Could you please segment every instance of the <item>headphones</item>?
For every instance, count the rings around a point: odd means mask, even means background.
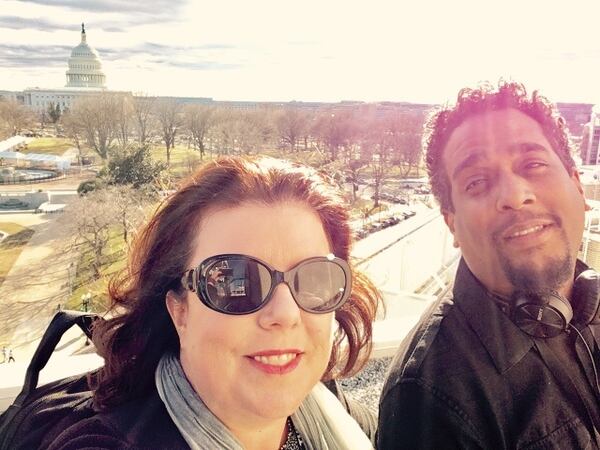
[[[586,326],[592,324],[600,324],[600,274],[591,268],[582,272],[575,278],[573,289],[573,305],[557,292],[551,291],[541,295],[516,291],[508,301],[493,295],[494,299],[500,307],[522,331],[533,337],[540,338],[552,338],[567,330],[572,320],[579,325]]]
[[[589,356],[594,375],[596,396],[600,391],[600,383],[592,351],[577,326],[571,324],[571,321],[583,328],[589,325],[600,324],[600,274],[592,269],[585,269],[575,278],[572,293],[573,305],[557,292],[551,291],[542,295],[520,292],[514,292],[510,299],[502,299],[493,294],[492,296],[499,306],[522,331],[535,338],[550,338],[558,336],[569,328],[573,329],[582,340]],[[598,444],[597,422],[591,414],[589,405],[586,397],[582,396],[568,373],[559,361],[555,359],[546,342],[536,342],[535,345],[541,357],[562,385],[570,389],[574,389],[587,415],[592,434]],[[592,331],[595,341],[599,346],[598,336]]]

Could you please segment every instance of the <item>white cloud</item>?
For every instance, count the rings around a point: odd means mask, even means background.
[[[252,2],[227,0],[217,2],[189,1],[172,10],[164,6],[148,11],[144,3],[115,0],[102,0],[104,8],[82,9],[86,2],[79,2],[79,8],[5,0],[0,17],[0,31],[5,45],[39,45],[40,65],[28,71],[17,68],[0,70],[0,88],[20,89],[31,84],[42,85],[63,84],[67,53],[64,67],[44,66],[45,46],[75,46],[79,40],[79,22],[86,21],[89,43],[101,50],[112,49],[104,58],[109,86],[117,89],[146,91],[160,94],[208,96],[220,99],[311,100],[401,100],[437,102],[453,96],[460,87],[485,79],[495,80],[501,76],[511,76],[541,88],[553,99],[582,101],[599,99],[600,40],[595,39],[595,21],[600,12],[600,5],[591,0],[578,0],[568,3],[507,0],[503,2],[461,0],[385,1],[360,2],[331,0],[326,2],[307,0],[303,2],[257,0]],[[45,19],[38,29],[2,28],[2,16],[18,17],[31,21]],[[0,46],[0,64],[5,67],[8,54]],[[137,5],[139,12],[129,10]]]

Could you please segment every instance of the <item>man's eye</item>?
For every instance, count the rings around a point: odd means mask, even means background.
[[[486,183],[486,179],[484,178],[480,178],[473,180],[468,183],[465,188],[466,191],[469,192],[473,193],[481,190],[485,187]]]
[[[547,166],[547,164],[543,162],[537,161],[532,161],[525,164],[525,168],[529,170],[533,170],[542,168]]]

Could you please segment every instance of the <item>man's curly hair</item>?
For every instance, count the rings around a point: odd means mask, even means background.
[[[514,108],[529,116],[540,124],[545,135],[567,170],[571,170],[575,165],[571,155],[570,140],[565,120],[560,116],[555,106],[545,97],[534,91],[529,97],[523,84],[511,81],[500,80],[497,88],[488,83],[484,83],[475,88],[464,88],[459,92],[456,104],[443,106],[433,111],[428,118],[424,126],[423,147],[425,151],[427,168],[433,193],[440,204],[441,209],[447,211],[453,211],[451,192],[451,185],[443,163],[443,151],[453,131],[467,119],[478,114],[510,108]]]

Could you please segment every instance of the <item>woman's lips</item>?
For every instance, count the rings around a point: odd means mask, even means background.
[[[300,362],[303,354],[300,350],[270,350],[266,351],[262,351],[251,355],[246,356],[252,365],[263,372],[269,374],[278,374],[280,375],[288,373],[294,370]]]

